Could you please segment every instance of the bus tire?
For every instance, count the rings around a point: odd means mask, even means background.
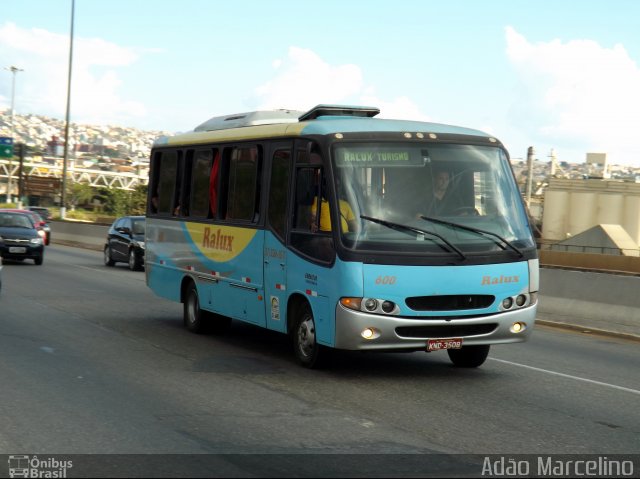
[[[194,283],[190,283],[185,292],[183,308],[183,319],[185,327],[190,331],[197,334],[201,334],[206,332],[206,317],[200,309],[198,292]]]
[[[308,303],[304,303],[297,308],[292,335],[294,350],[296,357],[302,366],[312,369],[317,368],[321,366],[321,358],[327,354],[323,347],[316,342],[316,336],[315,321],[310,307]]]
[[[464,346],[459,349],[448,349],[447,351],[450,359],[456,367],[474,368],[483,364],[487,358],[490,350],[490,345],[475,345],[471,346]]]

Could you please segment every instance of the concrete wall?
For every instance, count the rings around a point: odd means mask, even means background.
[[[640,274],[640,257],[579,252],[570,252],[546,250],[539,251],[540,260],[540,264],[544,266],[550,266],[590,270],[598,270],[602,272],[617,273],[627,273]]]
[[[552,324],[559,324],[583,330],[598,330],[640,339],[640,258],[594,254],[541,251],[540,291],[537,322]],[[109,226],[72,222],[55,221],[51,223],[52,231],[52,242],[84,247],[100,251],[103,250]],[[617,268],[634,269],[638,275],[572,270],[543,266],[555,263],[566,265],[572,265],[576,267],[599,267],[610,270]],[[619,265],[615,262],[623,260],[624,264]]]
[[[634,276],[550,268],[542,267],[540,277],[540,294],[537,319],[542,322],[558,323],[586,329],[605,331],[640,338],[640,276]]]
[[[92,249],[96,249],[102,251],[105,244],[109,226],[89,223],[58,221],[53,221],[50,223],[51,229],[51,239],[53,243],[62,243],[80,246]]]

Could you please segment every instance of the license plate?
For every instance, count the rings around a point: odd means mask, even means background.
[[[26,248],[24,247],[9,247],[9,253],[24,253],[26,252]]]
[[[449,338],[445,339],[435,339],[427,341],[427,351],[435,351],[449,349],[459,349],[462,347],[463,339],[461,338]]]

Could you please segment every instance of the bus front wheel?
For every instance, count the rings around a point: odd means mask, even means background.
[[[464,346],[459,349],[448,349],[447,351],[450,359],[456,367],[472,368],[477,367],[483,364],[487,358],[490,350],[490,345],[476,345],[472,346]]]
[[[298,360],[304,367],[311,368],[315,368],[320,366],[320,359],[326,351],[322,351],[322,347],[316,342],[316,331],[314,318],[309,305],[304,303],[298,310],[296,317],[292,334],[293,338],[294,351]]]

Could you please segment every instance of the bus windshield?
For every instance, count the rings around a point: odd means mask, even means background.
[[[458,144],[367,142],[363,143],[341,143],[333,146],[333,157],[337,194],[341,217],[349,216],[349,228],[340,227],[343,245],[354,250],[446,254],[502,252],[522,255],[521,250],[535,247],[521,198],[504,151],[498,147]]]

